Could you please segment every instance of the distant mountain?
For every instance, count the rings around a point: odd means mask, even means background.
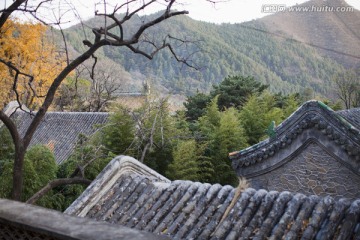
[[[352,55],[360,56],[360,11],[356,10],[348,5],[344,0],[313,0],[293,7],[291,12],[287,11],[265,17],[257,21],[264,24],[266,29],[271,32],[280,33],[300,41],[324,47],[316,49],[323,55],[333,59],[347,67],[360,68],[360,59],[337,53],[341,52]],[[303,11],[295,11],[301,9]]]
[[[272,91],[285,93],[294,92],[300,92],[306,88],[311,88],[317,93],[329,97],[331,93],[331,79],[334,74],[349,67],[359,67],[359,59],[334,52],[343,52],[355,55],[360,55],[360,44],[359,11],[355,11],[344,14],[330,12],[322,13],[311,12],[303,13],[280,13],[257,20],[240,24],[224,24],[218,25],[194,20],[186,16],[172,18],[147,31],[147,37],[170,35],[178,38],[197,41],[189,45],[175,45],[176,51],[184,56],[194,53],[191,57],[194,65],[201,67],[198,71],[177,63],[168,51],[162,51],[151,61],[140,55],[134,54],[125,48],[105,47],[98,54],[109,58],[121,65],[134,76],[142,76],[151,80],[156,85],[160,85],[170,91],[183,94],[191,94],[197,90],[208,91],[212,84],[217,84],[227,76],[237,74],[253,76],[263,83],[269,84]],[[82,44],[84,33],[79,25],[66,30],[65,34],[73,48],[78,51],[82,51],[87,48]],[[341,0],[327,0],[326,4],[346,4]],[[131,22],[126,28],[130,32],[140,22]],[[305,3],[309,5],[326,3],[322,0],[315,0]],[[91,19],[85,24],[90,26],[99,22],[99,19]],[[88,28],[85,32],[90,37],[91,33]],[[321,46],[315,49],[311,44]],[[328,51],[323,49],[330,49],[335,51]],[[155,17],[151,14],[148,18]],[[311,43],[308,45],[300,42]]]

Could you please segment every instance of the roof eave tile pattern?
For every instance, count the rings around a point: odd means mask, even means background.
[[[349,156],[357,162],[360,161],[360,131],[357,124],[359,120],[356,116],[360,114],[360,109],[354,109],[338,113],[333,111],[321,102],[312,100],[305,103],[296,111],[277,127],[275,129],[275,137],[267,139],[257,144],[243,150],[229,154],[234,169],[245,168],[251,165],[258,164],[271,157],[281,150],[286,148],[303,132],[308,129],[312,129],[318,131],[330,141],[334,142],[337,145]]]
[[[288,192],[282,192],[248,189],[244,190],[225,219],[221,221],[224,214],[234,197],[235,189],[230,186],[225,186],[179,180],[172,182],[152,171],[132,158],[122,156],[115,159],[99,176],[79,198],[67,209],[66,213],[95,219],[160,234],[169,236],[173,239],[302,239],[352,239],[360,236],[360,200],[351,201],[345,199],[335,200],[330,197],[307,196]],[[133,170],[145,167],[143,171]]]

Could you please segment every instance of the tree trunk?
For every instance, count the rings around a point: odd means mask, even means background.
[[[11,196],[12,199],[17,201],[21,201],[21,197],[23,185],[23,173],[24,159],[26,150],[27,149],[23,147],[22,140],[15,149],[15,160],[13,168],[13,184]]]

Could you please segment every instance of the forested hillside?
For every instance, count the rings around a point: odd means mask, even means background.
[[[262,83],[269,84],[271,91],[286,93],[303,91],[307,88],[313,89],[316,93],[331,98],[332,78],[337,72],[344,72],[344,66],[348,66],[347,62],[341,63],[341,58],[336,59],[332,58],[335,53],[331,51],[327,56],[326,51],[292,40],[290,32],[275,31],[275,25],[270,24],[273,18],[278,22],[287,21],[287,15],[281,20],[280,13],[266,18],[240,24],[223,24],[219,25],[194,20],[185,16],[177,17],[163,23],[147,32],[147,37],[150,41],[156,36],[166,33],[175,38],[187,40],[187,44],[174,41],[175,50],[181,57],[190,57],[192,63],[198,70],[179,64],[171,55],[169,51],[160,51],[152,61],[140,55],[135,54],[124,48],[105,47],[100,55],[108,57],[123,66],[125,70],[133,75],[142,76],[151,80],[153,85],[161,85],[173,92],[188,95],[193,93],[197,90],[205,92],[209,90],[213,84],[220,83],[227,75],[234,75],[253,76]],[[314,20],[296,22],[299,29],[317,29],[322,28],[327,30],[315,32],[319,38],[325,39],[329,36],[344,34],[337,32],[342,27],[330,27],[326,24],[334,25],[335,18],[330,22],[315,20],[318,18],[309,18]],[[78,25],[64,31],[66,36],[75,50],[87,48],[80,39],[88,30]],[[88,22],[100,22],[102,19],[92,19]],[[131,22],[135,27],[139,22]],[[348,29],[347,33],[354,34]],[[155,15],[146,17],[151,19]],[[138,18],[140,22],[144,16]],[[359,13],[355,10],[354,16]],[[321,45],[322,41],[316,44]]]

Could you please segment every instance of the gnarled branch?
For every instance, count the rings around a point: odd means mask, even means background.
[[[56,187],[64,185],[70,185],[77,184],[88,185],[93,181],[83,178],[76,177],[74,178],[68,178],[56,179],[50,182],[44,187],[36,193],[29,199],[26,202],[26,203],[31,204],[35,204],[36,202],[37,201],[51,190]]]

